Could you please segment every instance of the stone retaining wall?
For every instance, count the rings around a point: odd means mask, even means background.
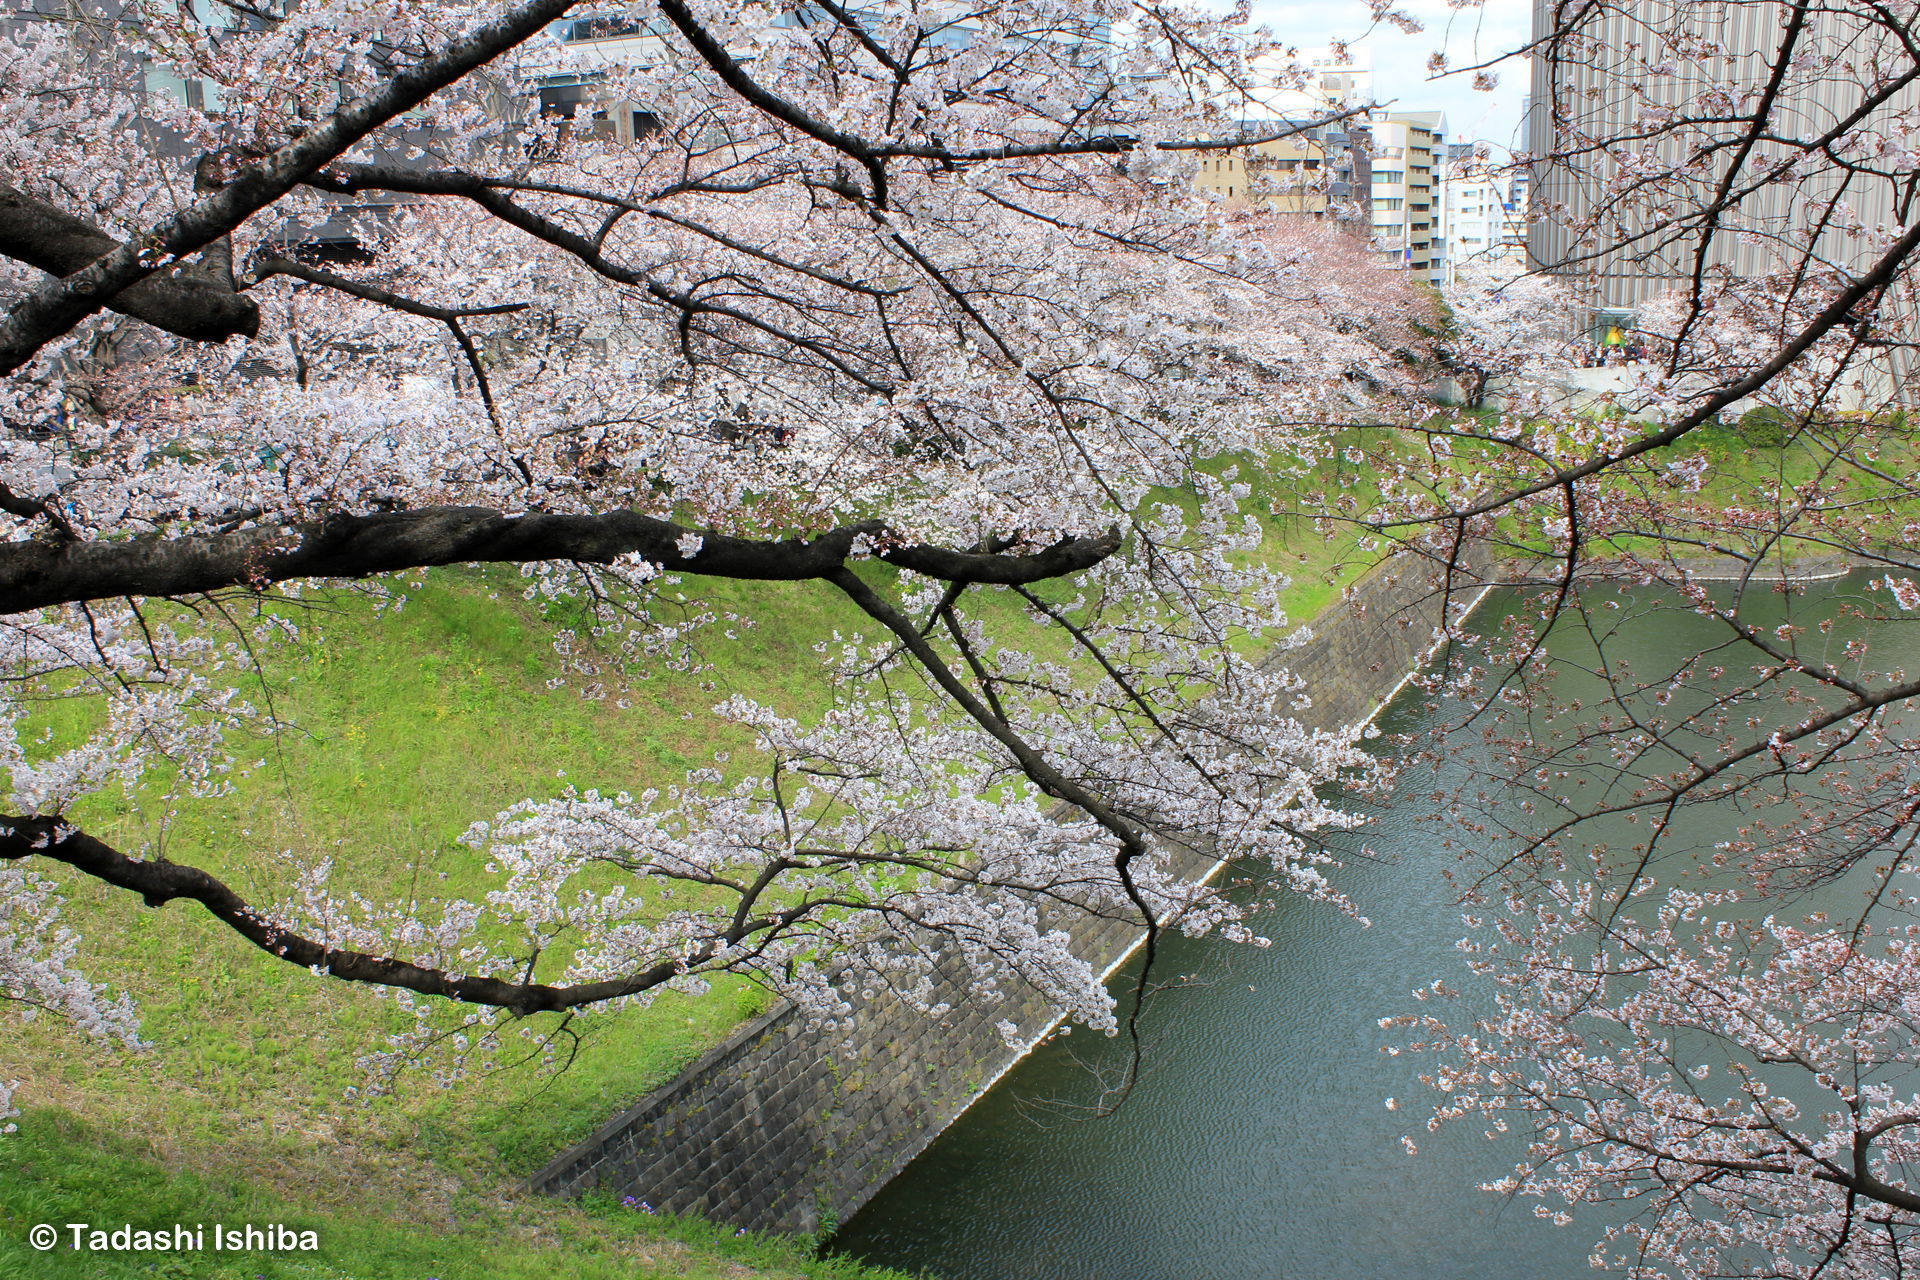
[[[1853,568],[1847,560],[1838,556],[1798,556],[1785,559],[1770,558],[1758,568],[1750,571],[1747,563],[1730,556],[1712,556],[1650,562],[1668,582],[1679,576],[1698,582],[1730,582],[1748,578],[1753,586],[1761,589],[1784,580],[1798,584],[1826,581],[1846,576]],[[1509,583],[1558,586],[1564,574],[1564,561],[1545,560],[1525,562],[1516,560],[1503,563],[1502,580]],[[1603,558],[1584,562],[1576,566],[1575,581],[1584,586],[1616,581],[1630,583],[1640,581],[1641,570],[1622,561]]]
[[[850,1051],[804,1029],[804,1019],[784,1003],[740,1029],[671,1082],[648,1095],[533,1176],[533,1191],[570,1196],[598,1186],[658,1208],[759,1230],[806,1233],[851,1216],[1026,1051],[1007,1047],[994,1024],[1011,1019],[1030,1045],[1051,1027],[1050,1010],[1029,990],[1012,991],[991,1009],[965,999],[957,971],[940,974],[938,999],[954,1005],[954,1013],[938,1023],[887,996],[867,1001],[854,994],[858,1028]],[[1275,659],[1308,680],[1312,705],[1300,718],[1311,726],[1330,727],[1368,717],[1428,654],[1439,619],[1439,576],[1390,564],[1367,574],[1311,626],[1312,639]],[[1135,921],[1082,918],[1069,928],[1077,952],[1104,973],[1118,965],[1143,936]],[[1452,584],[1456,601],[1476,601],[1485,585],[1485,559],[1475,556]],[[1178,860],[1187,875],[1211,875],[1212,859],[1188,851]]]

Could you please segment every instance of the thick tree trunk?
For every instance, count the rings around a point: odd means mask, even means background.
[[[107,305],[112,309],[189,340],[219,342],[237,334],[252,337],[261,323],[256,302],[233,291],[231,277],[215,260],[200,267],[183,268],[168,275],[154,275],[122,291]],[[121,247],[120,243],[96,227],[53,206],[31,198],[11,186],[0,184],[0,253],[58,277],[69,276]]]

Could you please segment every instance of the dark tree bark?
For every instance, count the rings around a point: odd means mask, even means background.
[[[328,946],[278,925],[220,880],[198,868],[166,861],[133,859],[58,817],[0,815],[0,862],[38,856],[68,865],[106,884],[140,894],[147,907],[160,907],[173,900],[193,900],[258,948],[288,963],[320,970],[338,980],[369,985],[399,987],[415,993],[504,1008],[517,1015],[566,1010],[659,987],[685,970],[683,964],[663,963],[623,978],[565,987],[471,975],[459,977],[397,959]],[[697,954],[688,960],[696,964],[706,957]]]
[[[345,515],[292,529],[256,528],[231,533],[148,539],[51,543],[30,540],[0,544],[0,615],[63,603],[128,596],[183,596],[238,586],[262,587],[293,578],[353,578],[413,568],[463,563],[565,560],[602,564],[634,552],[672,572],[753,580],[798,580],[831,577],[845,565],[857,536],[866,535],[886,562],[933,577],[991,584],[1027,583],[1081,571],[1103,560],[1119,547],[1119,532],[1061,543],[1026,556],[954,550],[918,545],[889,546],[884,525],[876,520],[836,529],[809,540],[757,541],[697,530],[629,511],[595,515],[511,514],[480,507],[444,507],[366,516]],[[682,539],[698,538],[702,544],[692,556],[681,553]]]
[[[204,263],[165,275],[153,275],[125,289],[108,302],[109,309],[143,321],[165,331],[193,341],[222,342],[233,335],[255,336],[261,323],[256,302],[234,292],[232,278],[214,264]],[[123,247],[120,242],[89,223],[0,182],[0,253],[56,277],[70,276]]]
[[[69,276],[46,282],[16,303],[0,321],[0,373],[9,373],[27,363],[39,349],[156,272],[158,264],[197,253],[225,237],[257,211],[273,203],[365,137],[528,38],[564,14],[578,0],[533,0],[476,28],[396,74],[380,88],[342,107],[322,124],[266,158],[245,166],[220,188],[152,228],[137,244],[123,244]]]

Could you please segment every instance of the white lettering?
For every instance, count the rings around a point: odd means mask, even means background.
[[[93,1228],[90,1223],[66,1223],[73,1249],[100,1252],[197,1251],[206,1249],[206,1223],[177,1223],[156,1228],[137,1228],[128,1222],[112,1228]],[[270,1223],[261,1225],[213,1223],[212,1240],[214,1251],[317,1252],[320,1248],[317,1230],[298,1230],[290,1224]],[[44,1238],[45,1244],[34,1247],[53,1248],[58,1236],[51,1224],[36,1229],[36,1235]]]

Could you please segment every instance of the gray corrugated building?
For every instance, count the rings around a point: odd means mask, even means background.
[[[1533,265],[1574,282],[1593,315],[1596,333],[1627,319],[1645,302],[1691,280],[1698,269],[1749,278],[1799,264],[1811,242],[1814,263],[1852,272],[1873,255],[1872,239],[1838,229],[1849,211],[1868,227],[1905,221],[1912,174],[1847,172],[1823,158],[1807,165],[1792,184],[1764,183],[1731,207],[1699,256],[1700,229],[1683,221],[1686,213],[1712,203],[1736,155],[1744,159],[1744,174],[1791,148],[1776,142],[1742,152],[1743,114],[1767,89],[1794,5],[1774,0],[1534,0],[1534,38],[1557,43],[1535,52],[1528,123],[1529,148],[1535,159],[1528,248]],[[1799,49],[1808,57],[1781,77],[1768,132],[1779,141],[1822,135],[1853,112],[1859,129],[1883,128],[1920,101],[1913,86],[1864,108],[1887,67],[1874,59],[1877,31],[1865,8],[1808,9]],[[1618,194],[1633,177],[1620,162],[1622,139],[1630,139],[1629,158],[1660,175],[1659,185]],[[1684,110],[1693,119],[1684,141],[1661,131],[1658,111],[1667,105]],[[1727,109],[1716,113],[1710,94],[1725,91]],[[1728,121],[1714,129],[1696,122],[1718,113]]]

